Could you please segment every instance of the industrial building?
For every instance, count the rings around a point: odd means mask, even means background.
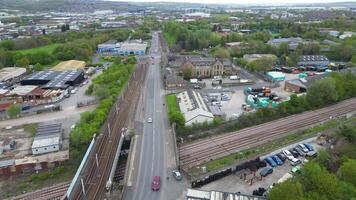
[[[26,68],[14,67],[7,67],[0,69],[0,82],[6,82],[11,81],[17,79],[19,79],[26,74]]]
[[[36,155],[39,154],[43,154],[51,152],[59,151],[61,149],[62,141],[62,136],[63,130],[61,124],[57,123],[58,124],[39,124],[36,131],[36,135],[33,142],[32,147],[32,154]]]
[[[177,98],[179,107],[185,118],[185,125],[188,126],[195,124],[207,122],[212,122],[214,118],[214,116],[210,111],[204,101],[200,93],[195,91],[184,91],[182,92],[177,94]]]
[[[271,71],[272,72],[267,72],[267,76],[274,82],[283,81],[285,80],[285,74],[283,72]]]
[[[42,89],[66,89],[70,86],[75,86],[80,84],[84,79],[84,72],[81,70],[77,71],[62,71],[64,72],[56,71],[43,71],[35,72],[20,81],[21,85],[34,85],[41,86]]]
[[[110,52],[114,54],[123,55],[121,56],[132,55],[144,55],[146,52],[147,47],[147,43],[140,40],[130,40],[132,41],[127,41],[122,43],[118,43],[111,41],[105,42],[107,43],[100,44],[97,46],[97,50],[100,52]]]
[[[186,199],[189,200],[214,200],[218,199],[231,200],[265,200],[268,198],[260,196],[247,195],[239,193],[235,193],[216,191],[207,191],[192,189],[188,189],[186,193]]]
[[[330,62],[326,56],[322,55],[302,55],[299,60],[297,64],[300,66],[310,66],[321,67],[325,67],[329,65],[330,63]]]
[[[69,60],[67,61],[63,61],[58,64],[51,69],[53,71],[61,71],[78,70],[84,70],[86,63],[84,61],[76,60]]]

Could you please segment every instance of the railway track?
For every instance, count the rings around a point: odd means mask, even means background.
[[[108,121],[110,125],[110,132],[108,127],[103,127],[100,135],[97,136],[96,144],[94,148],[94,152],[90,158],[88,158],[88,164],[86,168],[83,172],[85,193],[83,193],[80,186],[76,188],[74,199],[102,199],[105,197],[106,189],[105,187],[107,182],[114,159],[116,151],[123,128],[127,128],[131,121],[133,115],[135,104],[139,95],[142,81],[145,75],[146,68],[142,65],[140,70],[136,71],[136,77],[129,82],[129,90],[125,90],[123,93],[124,97],[123,101],[117,104],[119,108],[116,114],[116,109],[111,109],[111,110],[108,116]],[[99,168],[97,167],[96,162],[95,154],[98,155]]]
[[[13,200],[57,200],[61,199],[66,192],[68,188],[70,183],[66,182],[67,183],[63,183],[59,184],[49,187],[39,190],[21,195],[13,198]]]
[[[280,138],[298,130],[304,129],[323,122],[330,120],[330,116],[337,117],[356,110],[356,97],[325,108],[313,111],[304,112],[304,113],[287,117],[279,120],[244,129],[238,131],[204,139],[180,147],[179,151],[181,164],[184,169],[188,169],[206,162],[216,159],[247,149],[258,146],[267,142]]]

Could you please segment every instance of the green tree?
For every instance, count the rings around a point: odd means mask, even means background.
[[[7,110],[7,115],[10,117],[14,117],[20,114],[21,112],[21,107],[18,105],[14,105],[10,106]]]
[[[289,55],[289,48],[290,48],[288,43],[284,42],[280,44],[278,48],[278,56],[287,55],[285,56]]]
[[[40,71],[44,70],[44,67],[39,63],[38,63],[34,65],[33,70],[36,71]]]
[[[29,61],[27,57],[23,57],[21,58],[15,62],[16,67],[22,67],[27,68],[29,64]]]
[[[338,131],[341,135],[345,137],[349,142],[354,143],[356,142],[356,130],[355,126],[347,125],[343,125],[345,126],[341,126]]]
[[[318,157],[317,155],[316,161],[320,164],[324,166],[326,166],[330,158],[330,154],[324,149],[320,149],[318,152]]]
[[[192,78],[193,72],[192,68],[188,66],[184,65],[182,68],[182,74],[184,79],[188,79]]]
[[[214,51],[213,55],[218,58],[229,58],[230,56],[230,54],[228,50],[224,48],[218,48],[218,49]]]
[[[314,82],[308,90],[306,97],[309,104],[313,107],[320,107],[328,103],[335,102],[338,98],[336,90],[335,81],[331,78],[327,78]]]
[[[182,113],[175,111],[170,111],[168,114],[170,122],[175,122],[178,129],[179,128],[183,128],[185,125],[185,119]]]
[[[339,169],[339,176],[341,179],[342,180],[350,183],[356,186],[356,160],[352,159],[348,159],[343,163]]]
[[[294,181],[288,180],[288,181],[275,185],[268,194],[268,198],[271,200],[303,200],[304,198],[304,196],[302,186],[298,181]]]

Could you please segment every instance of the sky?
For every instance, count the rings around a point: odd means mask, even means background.
[[[356,0],[110,0],[112,1],[116,1],[135,2],[183,2],[194,3],[215,4],[284,4],[293,3],[291,4],[300,3],[316,3],[337,2],[355,2],[356,5]]]

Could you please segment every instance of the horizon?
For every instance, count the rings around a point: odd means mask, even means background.
[[[356,3],[356,0],[270,0],[267,2],[264,0],[249,0],[249,3],[239,1],[229,0],[204,0],[202,3],[202,0],[103,0],[106,1],[126,2],[145,3],[181,3],[202,4],[222,4],[241,5],[245,4],[246,5],[261,5],[276,4],[283,5],[294,4],[292,5],[299,4],[311,4],[332,3]]]

